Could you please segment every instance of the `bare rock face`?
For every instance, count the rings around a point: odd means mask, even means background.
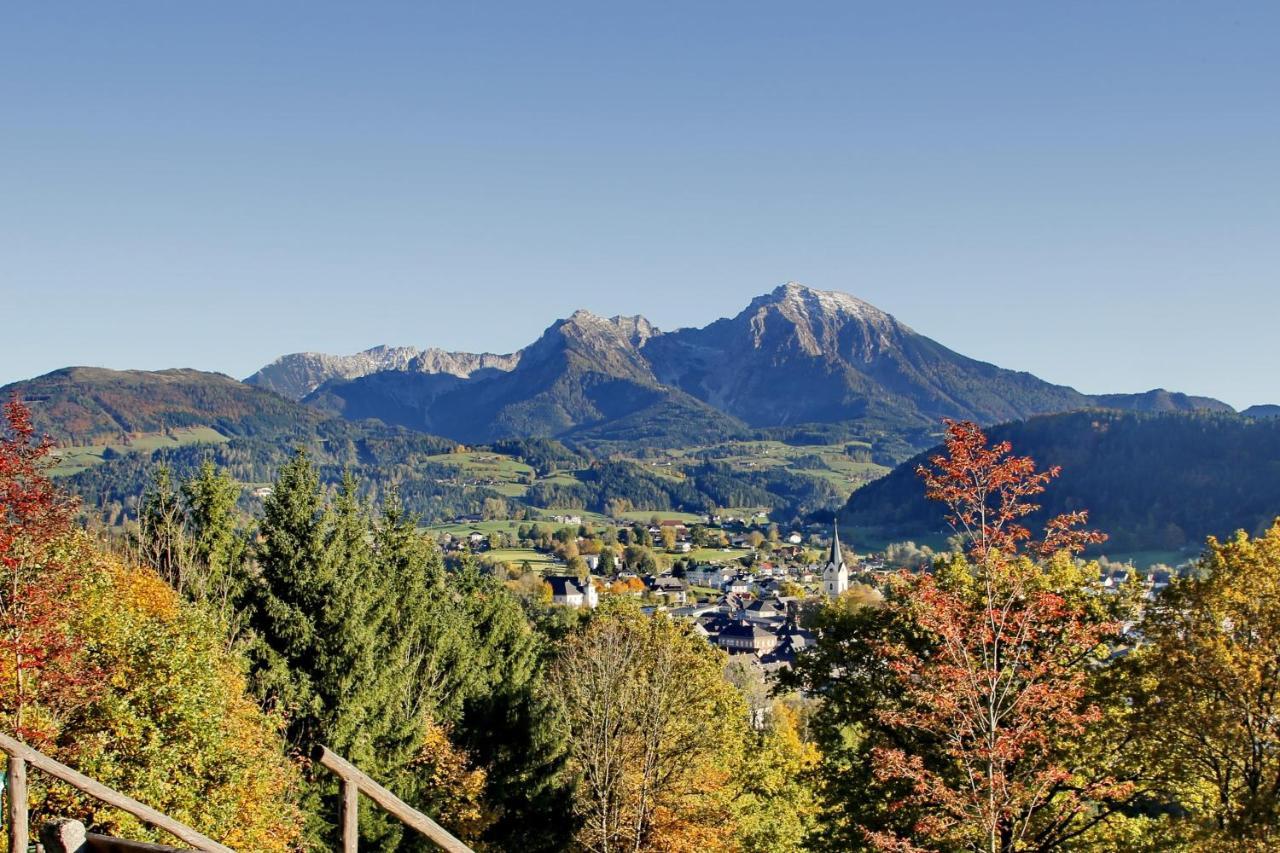
[[[266,388],[294,400],[302,399],[330,380],[354,379],[386,371],[410,371],[429,374],[447,374],[467,379],[482,368],[509,372],[518,362],[519,356],[449,352],[434,348],[422,350],[412,347],[379,346],[355,354],[342,356],[309,352],[282,356],[243,381],[249,384]]]
[[[410,361],[405,369],[415,372],[434,374],[446,374],[463,378],[469,378],[478,371],[485,370],[509,371],[515,368],[520,358],[518,353],[508,354],[449,352],[436,348],[429,348],[422,351]]]
[[[378,346],[353,355],[341,356],[313,352],[295,353],[282,356],[244,380],[248,384],[266,388],[294,400],[300,400],[328,380],[342,378],[354,378],[385,370],[404,370],[419,353],[416,348]]]
[[[845,293],[816,290],[791,281],[755,299],[740,313],[700,329],[681,329],[649,342],[644,350],[657,378],[751,424],[763,426],[867,419],[909,428],[935,424],[940,417],[963,417],[988,422],[1086,406],[1086,397],[1073,390],[962,356],[921,335],[882,310]]]

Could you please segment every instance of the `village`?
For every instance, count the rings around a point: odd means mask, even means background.
[[[468,532],[442,533],[437,537],[447,561],[474,559],[501,577],[517,592],[557,608],[593,610],[611,595],[637,599],[644,613],[662,612],[691,624],[693,631],[737,660],[769,673],[790,667],[797,655],[817,639],[806,626],[808,612],[852,589],[867,601],[878,600],[889,575],[901,570],[928,571],[934,552],[910,544],[905,559],[899,546],[859,554],[840,540],[838,524],[809,526],[783,535],[762,510],[737,514],[707,515],[681,520],[653,515],[647,522],[616,520],[611,525],[582,514],[554,513],[545,519],[514,526],[510,533],[475,528],[484,523],[478,518],[455,519],[455,525],[472,525]],[[1118,593],[1129,578],[1132,566],[1109,564],[1103,559],[1099,588],[1105,593]],[[1168,585],[1173,573],[1158,568],[1140,576],[1143,596],[1151,600]]]
[[[775,525],[761,524],[761,517],[703,516],[698,522],[653,518],[648,522],[598,528],[577,515],[554,515],[546,523],[519,527],[514,538],[474,529],[465,535],[441,534],[440,543],[448,560],[471,556],[506,578],[510,586],[555,607],[595,609],[608,596],[625,596],[639,600],[644,612],[662,612],[691,623],[694,631],[735,658],[745,658],[767,672],[789,666],[797,653],[815,640],[804,627],[805,606],[846,593],[852,584],[865,583],[867,594],[875,597],[876,580],[891,570],[879,554],[856,556],[840,542],[838,528],[833,525],[827,538],[818,531],[781,534]],[[507,559],[519,555],[512,545],[531,544],[540,557],[538,562]]]

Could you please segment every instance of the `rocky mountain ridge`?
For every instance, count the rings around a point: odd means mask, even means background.
[[[353,379],[384,371],[409,371],[427,374],[443,374],[465,379],[485,370],[510,371],[518,362],[519,354],[507,354],[451,352],[436,348],[419,349],[414,347],[381,345],[350,355],[335,355],[313,352],[292,353],[278,358],[245,379],[245,383],[268,389],[291,399],[301,400],[326,382],[336,379]]]
[[[350,418],[373,417],[467,441],[486,441],[509,436],[538,435],[581,438],[614,432],[619,420],[634,425],[623,433],[635,437],[649,433],[668,443],[671,424],[684,420],[681,437],[723,435],[746,429],[780,429],[812,424],[853,425],[855,433],[929,431],[945,416],[994,423],[1093,407],[1148,412],[1231,409],[1220,401],[1164,391],[1093,396],[1022,373],[968,358],[920,334],[891,315],[856,297],[790,282],[752,300],[740,313],[702,327],[663,332],[641,316],[605,318],[582,309],[552,324],[536,341],[512,356],[452,356],[353,376],[335,376],[315,388],[305,400]],[[688,418],[700,418],[706,428],[691,428]]]

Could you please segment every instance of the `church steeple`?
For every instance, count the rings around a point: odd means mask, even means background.
[[[844,563],[843,553],[840,544],[838,530],[838,520],[833,523],[833,539],[829,559],[829,565],[838,567]]]
[[[833,538],[828,560],[823,572],[824,590],[829,597],[835,597],[846,591],[849,586],[849,571],[842,552],[838,532],[838,521],[833,526]]]

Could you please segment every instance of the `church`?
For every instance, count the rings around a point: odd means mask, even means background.
[[[838,534],[838,522],[833,527],[833,538],[829,558],[823,570],[824,591],[827,596],[833,598],[838,596],[849,588],[849,570],[843,555]]]

